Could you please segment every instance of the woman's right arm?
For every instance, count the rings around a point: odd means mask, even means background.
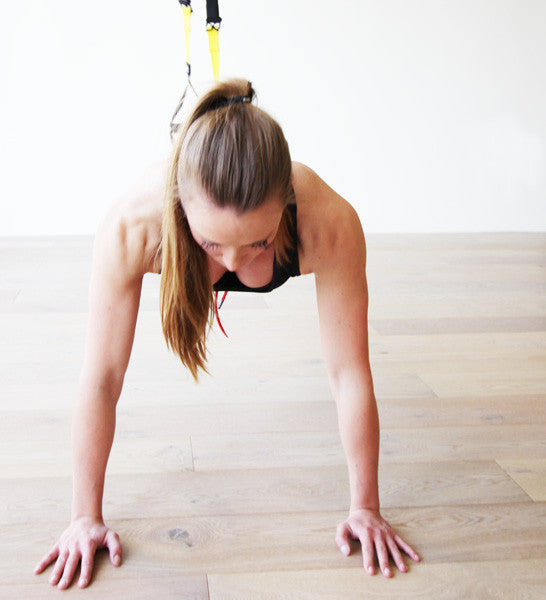
[[[70,585],[80,560],[82,564],[79,586],[84,588],[91,580],[95,551],[108,546],[112,563],[117,567],[121,561],[121,546],[117,534],[104,525],[102,513],[102,500],[106,467],[114,435],[116,406],[121,390],[133,343],[143,276],[147,269],[148,238],[145,220],[125,216],[131,213],[127,202],[119,201],[102,220],[96,235],[93,252],[93,264],[89,292],[89,315],[84,362],[80,377],[77,401],[74,411],[72,433],[73,461],[73,494],[71,523],[50,551],[36,567],[35,572],[39,573],[57,559],[49,583],[63,589]]]

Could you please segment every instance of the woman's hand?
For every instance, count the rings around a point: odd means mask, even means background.
[[[57,585],[60,590],[68,587],[72,581],[80,560],[82,565],[80,578],[78,584],[81,589],[89,584],[94,564],[94,556],[97,549],[108,547],[111,561],[114,566],[120,566],[122,551],[118,534],[107,527],[101,519],[87,517],[83,517],[72,522],[68,528],[64,531],[59,540],[35,568],[35,574],[39,574],[56,559],[56,563],[49,581],[50,585]]]
[[[374,554],[377,553],[379,566],[385,577],[392,577],[392,573],[389,567],[389,552],[401,573],[408,571],[399,548],[403,549],[415,562],[421,560],[413,548],[399,537],[387,521],[383,519],[378,510],[364,509],[350,510],[349,518],[338,525],[335,540],[340,550],[346,557],[351,553],[350,538],[361,540],[364,567],[370,575],[375,575],[374,560]]]

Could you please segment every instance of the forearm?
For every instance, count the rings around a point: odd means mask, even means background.
[[[364,508],[379,509],[378,479],[379,432],[379,421],[376,403],[371,382],[353,379],[332,386],[338,411],[338,419],[340,435],[347,461],[350,485],[351,503],[351,509]]]
[[[114,436],[116,402],[119,395],[107,389],[97,389],[90,391],[89,387],[81,387],[77,405],[74,412],[72,434],[73,468],[73,486],[72,519],[76,519],[83,516],[90,516],[102,518],[102,502],[106,467]]]

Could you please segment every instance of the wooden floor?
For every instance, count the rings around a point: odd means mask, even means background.
[[[349,502],[348,476],[320,348],[313,276],[297,278],[269,295],[230,293],[221,312],[229,341],[215,331],[211,338],[211,374],[197,386],[164,346],[158,314],[158,277],[147,275],[132,358],[118,411],[118,424],[105,490],[105,519],[119,532],[125,553],[122,568],[114,569],[102,551],[92,585],[83,592],[74,585],[62,595],[87,598],[252,600],[273,599],[544,599],[546,595],[546,234],[368,235],[371,363],[381,422],[380,491],[383,514],[422,555],[423,561],[391,579],[365,574],[357,542],[351,557],[343,557],[334,543],[335,527],[346,516]],[[91,238],[0,239],[0,449],[0,599],[56,598],[61,593],[47,584],[50,571],[34,576],[32,568],[68,524],[71,498],[70,418],[83,351]]]

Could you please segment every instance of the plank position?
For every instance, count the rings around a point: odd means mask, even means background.
[[[389,556],[401,572],[408,571],[401,550],[417,561],[421,560],[413,548],[398,535],[380,513],[378,485],[379,423],[369,359],[367,318],[368,304],[365,237],[356,211],[309,168],[291,160],[288,146],[279,124],[251,102],[255,94],[250,82],[235,78],[217,84],[202,96],[178,135],[169,162],[153,164],[137,185],[114,203],[100,223],[94,245],[86,348],[73,424],[74,479],[71,523],[34,570],[39,573],[56,560],[49,583],[63,589],[70,585],[81,560],[80,588],[90,584],[96,549],[108,547],[112,564],[120,566],[122,551],[118,535],[103,523],[102,504],[105,473],[114,434],[116,405],[120,395],[134,337],[143,277],[147,272],[161,273],[160,295],[162,324],[167,343],[197,380],[199,370],[206,370],[206,335],[209,322],[214,318],[213,290],[271,291],[292,276],[314,273],[322,344],[331,388],[336,403],[341,440],[347,460],[350,485],[350,507],[348,517],[338,525],[335,540],[342,554],[350,555],[350,539],[361,540],[363,559],[365,570],[373,575],[375,555],[382,573],[390,578]]]

